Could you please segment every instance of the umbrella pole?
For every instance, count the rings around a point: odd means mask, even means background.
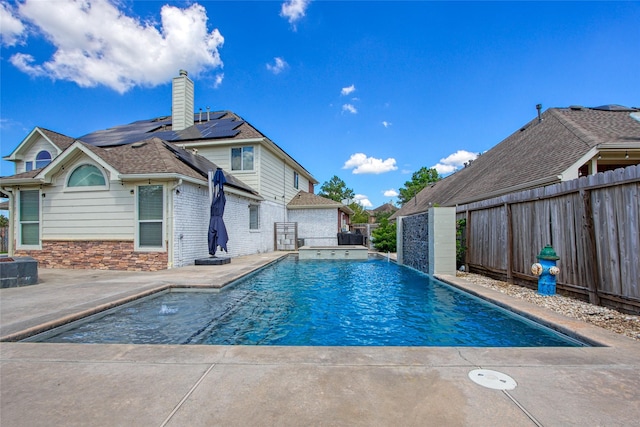
[[[213,196],[214,190],[212,182],[213,182],[214,171],[210,170],[208,172],[208,179],[209,199],[209,205],[210,207],[213,201]]]

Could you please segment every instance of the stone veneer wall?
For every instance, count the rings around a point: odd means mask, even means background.
[[[403,258],[403,264],[416,269],[429,275],[429,218],[428,211],[424,213],[402,218],[402,232]]]
[[[134,251],[134,241],[49,241],[42,241],[42,250],[20,250],[15,252],[15,256],[30,256],[37,260],[40,267],[45,268],[88,269],[113,270],[144,271],[154,271],[167,269],[168,257],[167,252],[140,252]]]

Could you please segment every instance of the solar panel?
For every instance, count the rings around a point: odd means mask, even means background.
[[[167,141],[177,141],[207,139],[226,138],[235,137],[240,131],[236,129],[244,122],[233,118],[221,119],[227,113],[223,112],[209,113],[209,121],[197,122],[193,126],[177,132],[167,128],[171,125],[171,117],[162,117],[154,119],[137,121],[132,123],[90,133],[78,138],[89,144],[100,147],[124,145],[153,137],[157,137]],[[207,114],[203,113],[203,120]]]

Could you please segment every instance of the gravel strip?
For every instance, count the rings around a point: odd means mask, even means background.
[[[640,341],[640,316],[625,314],[609,308],[598,306],[572,298],[559,295],[543,296],[531,289],[496,280],[481,275],[457,271],[456,275],[471,283],[483,286],[546,308],[572,318],[581,320]]]

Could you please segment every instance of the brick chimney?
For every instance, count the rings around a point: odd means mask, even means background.
[[[180,131],[194,125],[194,82],[188,78],[188,73],[184,70],[179,70],[179,76],[173,78],[172,87],[172,130],[176,131]]]

